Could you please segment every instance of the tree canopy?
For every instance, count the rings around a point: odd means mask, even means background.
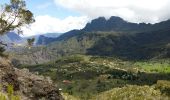
[[[35,21],[33,15],[33,13],[26,8],[26,4],[24,0],[10,0],[10,3],[8,4],[4,4],[0,6],[0,35],[3,35],[10,31],[16,30],[18,33],[22,33],[21,28],[23,26],[28,25],[34,22]]]
[[[27,42],[29,49],[33,46],[35,39],[36,38],[30,38],[32,39],[27,39]]]
[[[26,2],[23,0],[10,0],[10,2],[11,3],[7,4],[0,5],[0,35],[3,35],[10,31],[15,31],[13,30],[17,31],[18,34],[22,33],[21,27],[28,25],[34,22],[35,21],[34,18],[33,13],[26,8]],[[4,44],[1,40],[0,45],[0,56],[7,56],[2,53],[5,51],[4,46],[6,46],[6,44]]]

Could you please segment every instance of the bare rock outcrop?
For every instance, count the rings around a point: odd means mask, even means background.
[[[39,99],[48,100],[63,100],[63,99],[57,87],[52,81],[49,77],[47,77],[36,75],[30,72],[29,71],[28,69],[24,69],[20,70],[21,69],[14,68],[10,61],[8,59],[2,58],[0,56],[0,84],[5,88],[5,86],[10,85],[8,84],[13,85],[14,89],[14,91],[17,91],[17,93],[22,99],[23,100],[41,100]],[[5,91],[5,89],[3,90]]]

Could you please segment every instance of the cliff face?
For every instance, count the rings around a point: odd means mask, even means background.
[[[6,88],[9,84],[14,86],[14,92],[21,97],[21,100],[37,100],[41,99],[50,100],[63,100],[62,96],[61,96],[57,87],[57,86],[54,85],[50,78],[42,76],[40,76],[33,74],[26,69],[24,69],[20,70],[13,67],[13,66],[8,59],[2,58],[0,56],[0,83],[3,87],[4,93],[6,89]]]

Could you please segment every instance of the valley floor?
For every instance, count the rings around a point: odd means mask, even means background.
[[[60,89],[63,93],[63,97],[67,100],[168,100],[170,97],[170,60],[168,59],[155,60],[145,61],[127,61],[121,60],[117,58],[111,57],[88,56],[82,55],[74,55],[72,56],[64,57],[56,61],[43,64],[35,65],[21,65],[16,67],[21,68],[28,68],[33,72],[37,72],[41,74],[46,76],[50,76],[57,84]]]

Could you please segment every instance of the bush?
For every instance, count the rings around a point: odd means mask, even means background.
[[[160,89],[161,92],[169,96],[170,96],[170,81],[160,80],[158,80],[156,86],[156,88]]]
[[[19,96],[18,95],[14,95],[13,85],[12,87],[12,85],[8,85],[7,88],[7,94],[5,93],[0,92],[0,100],[21,100]],[[0,89],[1,89],[1,88],[0,87]]]
[[[1,43],[0,45],[0,56],[3,57],[8,57],[8,56],[4,54],[5,50],[5,48],[1,46]]]

